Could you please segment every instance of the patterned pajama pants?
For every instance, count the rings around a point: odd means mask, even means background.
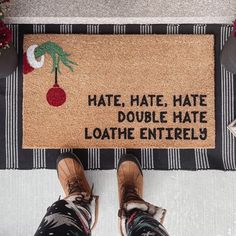
[[[90,205],[81,202],[69,200],[59,200],[46,210],[47,212],[35,234],[35,236],[90,236],[91,234],[90,228],[92,221],[92,217],[90,209]],[[140,210],[134,209],[128,215],[126,221],[126,232],[127,236],[168,236],[168,234],[163,226],[149,214]]]

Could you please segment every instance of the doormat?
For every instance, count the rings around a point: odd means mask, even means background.
[[[109,148],[113,147],[134,148],[145,147],[168,148],[215,148],[215,126],[214,71],[215,67],[214,58],[214,35],[208,35],[51,35],[39,35],[25,35],[24,40],[23,117],[23,148],[81,148],[96,147]]]
[[[78,155],[85,168],[93,170],[104,170],[117,168],[117,164],[120,156],[126,153],[136,155],[140,162],[143,169],[164,170],[204,170],[208,169],[227,170],[236,170],[236,139],[227,127],[236,119],[236,95],[235,76],[227,71],[220,65],[220,54],[223,46],[231,34],[233,28],[232,24],[182,24],[178,25],[174,24],[133,24],[119,25],[113,24],[107,25],[75,24],[71,25],[57,24],[26,24],[20,25],[16,24],[10,26],[13,32],[14,45],[17,49],[18,53],[19,66],[13,74],[5,79],[0,78],[0,131],[0,169],[26,169],[26,170],[43,168],[52,169],[56,169],[56,159],[61,152],[70,151]],[[215,57],[215,101],[216,143],[215,148],[211,149],[205,148],[154,148],[150,147],[140,148],[120,148],[116,147],[110,148],[85,148],[73,149],[69,148],[47,149],[42,148],[32,149],[22,149],[23,123],[23,57],[24,52],[23,47],[24,37],[30,34],[71,34],[82,35],[86,34],[113,35],[119,34],[126,35],[154,35],[177,34],[190,35],[195,34],[214,35],[215,41],[214,51]],[[68,96],[68,91],[61,85],[62,79],[60,73],[58,79],[58,83]],[[51,87],[55,78],[52,73],[49,87]],[[40,117],[40,123],[45,118]],[[47,94],[43,94],[43,100]],[[73,52],[69,58],[72,59]]]

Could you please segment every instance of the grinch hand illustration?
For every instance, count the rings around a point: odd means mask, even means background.
[[[66,93],[63,88],[60,87],[58,81],[58,73],[61,74],[60,67],[59,67],[61,62],[62,63],[72,72],[74,71],[72,66],[78,64],[68,59],[70,55],[70,54],[66,53],[59,45],[53,42],[49,41],[46,42],[40,45],[31,45],[23,55],[23,73],[26,74],[30,73],[36,69],[43,67],[45,60],[45,54],[48,53],[51,57],[53,62],[53,66],[51,72],[51,73],[55,73],[55,82],[53,86],[48,91],[46,97],[47,101],[51,106],[58,107],[62,105],[66,102]]]

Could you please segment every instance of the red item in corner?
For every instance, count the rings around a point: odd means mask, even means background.
[[[3,21],[0,21],[0,48],[3,48],[8,45],[12,42],[12,31],[6,27]]]
[[[236,37],[236,19],[234,22],[233,29],[234,37]]]

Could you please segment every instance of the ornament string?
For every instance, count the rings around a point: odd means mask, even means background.
[[[58,84],[58,80],[57,67],[55,69],[55,84],[57,85]]]

